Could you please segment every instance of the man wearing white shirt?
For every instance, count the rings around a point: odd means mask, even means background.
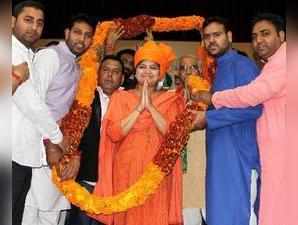
[[[28,66],[26,62],[25,62],[18,65],[12,66],[12,93],[13,95],[17,88],[19,86],[25,81],[29,78],[29,70]]]
[[[28,80],[22,83],[15,92],[12,98],[12,164],[12,184],[13,188],[12,203],[12,219],[14,225],[20,225],[22,220],[25,198],[30,186],[32,172],[32,168],[41,166],[44,160],[42,150],[44,147],[43,140],[45,140],[46,148],[46,157],[48,162],[51,166],[58,162],[62,155],[62,151],[57,144],[62,143],[63,137],[58,125],[52,117],[45,103],[45,99],[42,96],[43,89],[40,87],[45,78],[38,78],[33,68],[33,62],[34,54],[31,48],[41,36],[44,24],[44,7],[39,3],[32,1],[26,1],[18,4],[14,7],[12,19],[12,64],[17,65],[25,62],[28,64],[30,76]]]
[[[65,41],[62,41],[57,45],[42,49],[36,54],[34,62],[34,68],[40,76],[49,78],[44,84],[46,103],[50,110],[52,117],[57,121],[61,121],[68,112],[73,102],[78,81],[80,77],[80,70],[76,58],[86,51],[91,44],[95,28],[95,22],[85,14],[80,14],[73,17],[65,30]],[[69,209],[69,203],[52,182],[51,177],[51,171],[45,161],[42,167],[32,169],[32,177],[31,186],[26,199],[25,208],[22,225],[57,225],[59,220],[61,210]],[[78,155],[67,166],[66,173],[69,178],[75,178],[79,168],[80,159]],[[63,172],[61,177],[64,177]]]
[[[92,105],[92,111],[89,124],[85,130],[79,145],[79,149],[81,153],[81,163],[79,173],[77,179],[81,185],[85,187],[88,191],[92,192],[96,183],[98,180],[98,168],[99,162],[98,158],[99,154],[99,144],[100,138],[101,122],[107,110],[110,97],[120,86],[124,80],[124,67],[119,57],[111,55],[108,55],[103,58],[101,65],[98,71],[98,85]],[[101,223],[87,216],[87,214],[75,206],[72,206],[72,209],[68,213],[65,225],[101,225]]]

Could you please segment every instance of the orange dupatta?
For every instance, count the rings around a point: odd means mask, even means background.
[[[138,101],[132,97],[131,93],[124,91],[116,91],[111,98],[109,108],[103,121],[100,145],[99,163],[100,161],[99,170],[99,180],[95,187],[94,192],[96,195],[103,196],[111,196],[114,194],[113,189],[113,163],[115,155],[121,144],[121,139],[125,138],[121,132],[120,123],[121,119],[125,118],[132,110],[123,111],[123,108],[129,107],[133,109]],[[181,188],[182,178],[180,164],[178,161],[173,171],[172,187],[170,200],[171,202],[169,209],[169,224],[182,224],[182,192]],[[168,118],[166,118],[168,122],[173,121],[176,115],[184,109],[184,101],[183,96],[173,91],[167,91],[169,92],[162,93],[153,103],[164,116],[168,111],[174,107],[176,108],[176,112]],[[105,216],[107,215],[90,215],[94,218],[108,225],[113,225],[113,215]],[[114,127],[112,130],[113,135],[108,135],[108,130]],[[117,125],[111,125],[111,121],[116,121]],[[126,107],[122,106],[126,104]],[[142,124],[141,126],[146,124]]]

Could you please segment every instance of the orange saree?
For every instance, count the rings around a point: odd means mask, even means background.
[[[145,168],[152,159],[158,150],[163,136],[156,127],[149,112],[145,111],[140,114],[138,119],[133,127],[126,136],[123,135],[120,125],[120,121],[131,113],[135,108],[139,101],[139,97],[133,93],[128,91],[119,90],[112,95],[109,107],[104,119],[103,123],[100,147],[99,162],[99,180],[93,192],[100,196],[110,196],[123,191],[136,182],[138,178],[142,175]],[[172,173],[163,180],[158,190],[146,201],[144,205],[130,209],[126,212],[113,214],[112,216],[104,216],[100,215],[92,217],[109,225],[177,225],[183,225],[182,212],[182,173],[180,161],[178,160]],[[184,109],[184,101],[182,96],[173,91],[167,91],[152,99],[152,103],[164,117],[169,125],[175,118],[176,115]]]

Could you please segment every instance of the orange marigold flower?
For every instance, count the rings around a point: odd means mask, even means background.
[[[152,28],[153,31],[161,32],[174,31],[183,31],[196,29],[199,30],[204,22],[204,18],[199,16],[181,16],[183,17],[169,18],[165,18],[155,17],[155,23]]]
[[[209,91],[210,89],[210,84],[207,80],[202,78],[202,77],[195,75],[191,75],[187,77],[187,83],[191,91],[191,92],[202,91]]]

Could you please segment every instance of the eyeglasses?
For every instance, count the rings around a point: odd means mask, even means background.
[[[199,70],[198,65],[181,65],[183,66],[179,66],[179,70],[182,72],[198,72]]]

